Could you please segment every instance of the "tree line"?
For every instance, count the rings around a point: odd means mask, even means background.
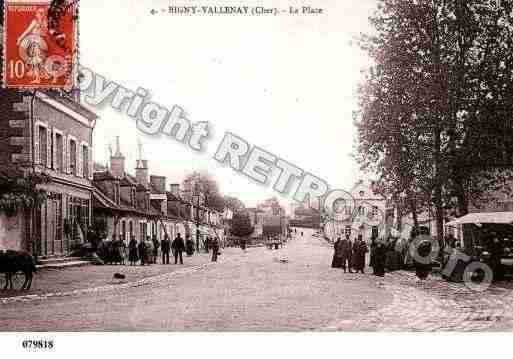
[[[509,184],[513,173],[513,50],[513,2],[501,2],[500,7],[491,5],[489,0],[378,0],[376,10],[370,19],[372,32],[358,37],[357,43],[373,61],[358,89],[358,109],[354,115],[357,132],[357,158],[363,170],[379,175],[381,188],[391,196],[401,216],[411,212],[418,228],[417,213],[428,208],[435,208],[438,238],[443,237],[443,222],[449,216],[461,216],[468,213],[470,206],[478,207],[484,203],[487,192],[496,190],[511,191]]]

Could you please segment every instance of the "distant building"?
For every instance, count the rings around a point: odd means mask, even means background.
[[[330,240],[334,240],[338,237],[349,235],[352,241],[361,234],[363,240],[368,241],[374,236],[380,238],[388,235],[387,215],[389,203],[385,195],[381,194],[378,190],[374,181],[365,181],[361,180],[354,185],[350,193],[354,199],[354,203],[344,203],[337,213],[328,213],[323,216],[323,227],[324,233]]]

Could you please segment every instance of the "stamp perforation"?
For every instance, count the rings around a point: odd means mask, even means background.
[[[79,1],[74,0],[66,4],[66,11],[70,11],[71,15],[71,22],[69,33],[66,34],[70,36],[70,51],[60,55],[66,62],[65,74],[60,76],[65,78],[59,79],[59,83],[50,83],[50,81],[43,81],[40,83],[26,83],[26,79],[13,83],[9,81],[7,77],[9,60],[10,58],[8,42],[9,38],[8,32],[9,6],[17,5],[24,6],[44,6],[48,8],[51,6],[51,0],[43,1],[20,2],[11,0],[3,1],[3,32],[2,67],[0,77],[2,81],[1,87],[23,91],[28,90],[35,90],[39,89],[44,90],[54,89],[68,91],[74,88],[75,82],[75,75],[78,58],[78,9]],[[49,53],[47,58],[55,54]],[[47,24],[48,26],[48,19],[46,19]]]

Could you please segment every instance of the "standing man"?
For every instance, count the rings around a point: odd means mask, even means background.
[[[495,280],[502,279],[503,275],[502,265],[501,258],[504,251],[503,246],[495,233],[492,234],[492,239],[489,250],[490,254],[490,265],[493,272],[493,279]]]
[[[217,237],[213,239],[212,244],[212,262],[217,262],[217,258],[219,253],[219,241],[218,241]]]
[[[353,262],[353,266],[358,274],[359,270],[363,275],[364,271],[365,265],[365,256],[368,251],[367,245],[365,243],[362,238],[362,237],[361,233],[357,238],[354,244],[353,249],[352,258]]]
[[[185,249],[185,245],[180,233],[179,232],[177,236],[175,239],[172,244],[172,248],[174,252],[175,263],[176,265],[178,261],[178,257],[180,260],[180,264],[183,264],[183,260],[182,253]]]
[[[346,265],[347,263],[347,268],[349,271],[349,273],[352,273],[351,266],[351,260],[352,248],[351,243],[349,239],[349,235],[345,235],[345,239],[342,240],[340,244],[341,258],[341,266],[343,269],[345,274],[346,272]]]
[[[166,234],[161,242],[162,259],[162,263],[165,264],[169,264],[170,243],[170,241],[168,235]]]
[[[211,243],[211,239],[208,235],[205,240],[205,249],[206,253],[209,253]]]
[[[156,265],[158,256],[158,251],[160,243],[158,241],[157,237],[155,236],[154,235],[152,240],[153,242],[153,254],[154,262]]]
[[[141,238],[139,243],[138,246],[138,252],[141,264],[143,266],[145,265],[147,256],[146,255],[146,246],[145,242],[143,238]]]

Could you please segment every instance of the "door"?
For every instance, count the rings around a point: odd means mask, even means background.
[[[36,216],[40,219],[40,223],[36,223],[36,232],[40,232],[40,244],[38,247],[38,251],[39,255],[45,256],[60,255],[64,254],[64,250],[62,236],[62,213],[61,196],[57,194],[49,194],[49,195],[46,201],[41,207],[40,213]]]
[[[39,220],[38,231],[40,233],[40,237],[39,254],[42,256],[48,256],[49,254],[48,237],[47,222],[48,204],[48,200],[41,205],[41,209],[38,213]]]
[[[51,211],[50,213],[51,219],[49,223],[51,228],[51,233],[53,244],[53,255],[64,255],[64,250],[62,234],[62,215],[61,196],[55,193],[51,200]]]

